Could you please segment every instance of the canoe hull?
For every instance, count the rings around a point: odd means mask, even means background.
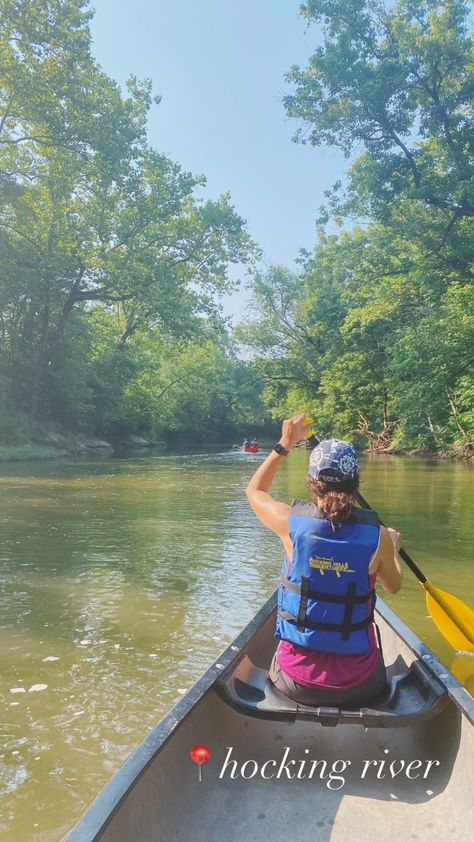
[[[446,689],[446,704],[430,719],[395,728],[364,728],[358,723],[331,728],[310,720],[276,721],[245,715],[226,703],[217,690],[221,676],[244,651],[259,666],[267,668],[277,642],[273,636],[275,601],[274,594],[242,633],[153,730],[114,777],[68,839],[72,842],[100,839],[109,842],[158,842],[162,840],[226,842],[302,839],[361,842],[375,835],[398,842],[400,834],[416,834],[416,839],[433,841],[441,827],[443,839],[470,840],[473,816],[470,794],[473,786],[473,706],[468,693],[381,602],[380,623],[385,659],[391,673],[405,668],[418,658]],[[212,755],[202,770],[202,783],[198,779],[198,770],[188,755],[195,744],[207,744]]]

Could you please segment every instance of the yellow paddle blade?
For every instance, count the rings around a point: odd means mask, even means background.
[[[310,425],[314,424],[314,419],[308,416],[306,417],[305,417],[303,421],[304,425],[312,424]],[[311,428],[306,434],[303,439],[308,439],[312,434],[313,436],[313,431]]]
[[[474,652],[474,611],[459,599],[448,593],[435,587],[427,580],[424,584],[426,592],[426,603],[428,611],[433,621],[450,645],[455,649],[468,652]]]
[[[452,673],[465,688],[474,696],[474,660],[473,653],[457,653],[448,667]]]

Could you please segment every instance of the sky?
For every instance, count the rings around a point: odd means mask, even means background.
[[[228,191],[237,212],[246,220],[249,233],[264,252],[262,268],[279,263],[294,269],[300,247],[310,250],[316,241],[315,224],[319,206],[325,202],[324,191],[345,174],[350,163],[338,150],[292,143],[299,122],[286,116],[281,98],[291,90],[283,75],[294,64],[304,67],[321,38],[317,24],[306,30],[306,22],[298,15],[299,0],[174,0],[93,0],[94,17],[91,24],[94,56],[106,73],[122,84],[130,74],[153,79],[153,92],[162,96],[161,104],[151,107],[148,130],[150,144],[194,174],[205,174],[208,183],[201,196],[214,199]],[[242,318],[250,301],[245,289],[224,299],[224,314]],[[245,267],[232,267],[231,277],[245,279]]]

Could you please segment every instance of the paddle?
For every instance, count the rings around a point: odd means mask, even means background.
[[[434,586],[426,577],[404,549],[400,548],[398,554],[418,579],[426,591],[426,603],[429,614],[440,632],[454,649],[470,652],[474,652],[474,611],[458,598]],[[359,491],[355,491],[354,495],[359,505],[367,509],[371,508]],[[313,448],[320,442],[312,432],[305,437]],[[305,423],[310,423],[310,419],[305,419]]]

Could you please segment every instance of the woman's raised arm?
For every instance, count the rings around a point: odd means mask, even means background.
[[[289,505],[273,499],[268,491],[281,463],[285,457],[272,450],[265,460],[256,471],[249,482],[246,491],[247,497],[251,506],[259,520],[272,531],[282,538],[288,534],[288,514],[290,509]],[[302,413],[294,417],[283,421],[281,437],[279,443],[289,452],[306,434],[312,425],[304,424],[305,414]]]

